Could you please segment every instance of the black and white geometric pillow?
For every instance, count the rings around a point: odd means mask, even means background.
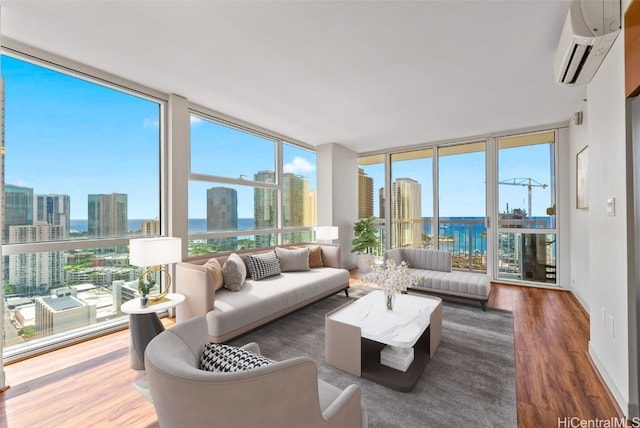
[[[270,364],[274,361],[252,352],[236,347],[218,344],[207,344],[204,349],[200,362],[200,369],[215,372],[233,372],[246,370]]]
[[[254,280],[259,280],[280,274],[281,270],[279,261],[275,252],[271,251],[271,252],[246,256],[246,263],[249,274]]]

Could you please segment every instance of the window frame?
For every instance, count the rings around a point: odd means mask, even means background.
[[[196,240],[216,239],[274,234],[276,238],[276,245],[282,245],[284,235],[296,232],[312,232],[315,225],[307,226],[283,226],[283,185],[284,181],[283,148],[285,144],[316,153],[316,149],[309,145],[259,127],[248,124],[215,111],[190,103],[188,110],[189,118],[194,117],[266,139],[273,141],[275,145],[275,183],[268,183],[247,179],[243,179],[217,175],[191,172],[191,138],[189,138],[187,154],[188,164],[187,185],[192,182],[219,184],[225,184],[233,186],[249,186],[255,188],[272,189],[276,191],[277,211],[275,228],[249,229],[219,232],[193,232],[187,231],[187,239],[189,243]],[[193,257],[189,253],[186,257]],[[188,211],[186,216],[190,218]]]
[[[56,72],[132,96],[158,104],[159,136],[158,147],[159,161],[157,173],[159,197],[158,213],[161,230],[168,230],[169,209],[167,202],[169,193],[167,180],[168,162],[167,156],[168,150],[167,125],[168,95],[155,90],[108,73],[41,50],[36,49],[15,41],[2,40],[0,55],[5,55]],[[25,358],[122,329],[128,326],[129,320],[125,313],[112,319],[96,324],[87,326],[78,331],[73,330],[27,342],[9,352],[4,349],[4,344],[0,340],[0,353],[5,363]],[[124,247],[129,246],[129,240],[139,235],[83,239],[72,239],[61,241],[47,241],[15,244],[0,243],[0,259],[4,264],[4,256],[10,256],[61,251]],[[6,280],[3,274],[4,269],[0,269],[0,299],[3,303],[0,315],[4,318],[4,284]],[[4,111],[4,79],[0,79],[2,86],[2,107]],[[0,161],[0,169],[4,171],[5,159],[3,155]],[[0,195],[4,200],[4,183],[0,189]],[[4,154],[4,133],[2,133],[1,145]]]

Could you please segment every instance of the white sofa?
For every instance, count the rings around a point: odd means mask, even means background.
[[[340,247],[336,245],[322,244],[296,244],[297,247],[309,247],[320,246],[323,267],[314,267],[304,271],[286,272],[257,281],[248,277],[239,291],[231,291],[225,288],[214,290],[214,278],[205,264],[212,256],[191,258],[177,264],[175,277],[176,285],[176,292],[186,296],[185,302],[176,308],[176,322],[180,323],[197,316],[206,316],[210,340],[214,343],[222,343],[313,302],[341,291],[348,293],[349,281],[349,271],[340,267]],[[248,255],[273,252],[275,247],[236,252],[244,261]],[[228,253],[214,256],[222,266],[229,256]]]
[[[411,274],[420,278],[420,283],[412,289],[444,296],[449,295],[481,302],[482,311],[486,310],[486,303],[489,298],[491,287],[489,276],[485,274],[456,271],[452,271],[452,256],[450,251],[403,248],[395,248],[384,252],[384,260],[391,258],[398,264],[403,261],[407,263]]]

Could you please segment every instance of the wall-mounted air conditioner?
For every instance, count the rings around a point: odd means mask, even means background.
[[[557,49],[554,67],[556,81],[560,84],[568,86],[582,85],[586,84],[592,79],[616,38],[621,29],[621,0],[573,0],[566,18]]]

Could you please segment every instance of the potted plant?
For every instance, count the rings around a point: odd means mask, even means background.
[[[139,279],[138,284],[138,290],[141,296],[141,307],[145,308],[148,306],[149,296],[151,289],[155,286],[156,282],[154,278],[147,273],[142,275]]]
[[[377,236],[377,231],[375,225],[375,217],[371,216],[371,217],[359,220],[355,222],[353,228],[356,237],[352,241],[353,246],[351,252],[356,254],[358,268],[360,272],[369,272],[375,260],[374,250],[378,247],[379,243]]]

